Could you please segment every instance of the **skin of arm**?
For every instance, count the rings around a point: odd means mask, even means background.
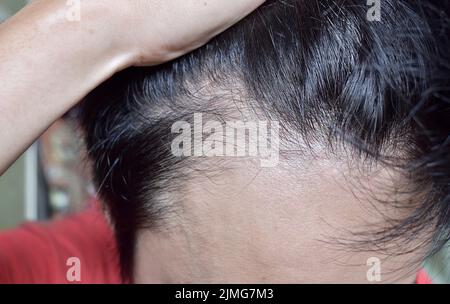
[[[0,25],[0,144],[0,175],[56,120],[99,84],[120,70],[135,65],[156,65],[173,59],[187,53],[204,44],[214,36],[233,25],[260,5],[264,0],[100,0],[83,0],[68,2],[64,0],[35,0],[16,15]],[[74,9],[78,9],[78,19],[67,18]]]

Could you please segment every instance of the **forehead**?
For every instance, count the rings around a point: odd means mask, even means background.
[[[136,278],[144,282],[157,273],[162,272],[168,276],[172,271],[178,274],[179,281],[192,282],[279,282],[319,281],[326,277],[336,278],[339,272],[342,279],[362,281],[366,273],[366,262],[374,252],[349,253],[333,243],[344,230],[365,230],[383,220],[380,215],[376,216],[369,203],[356,196],[351,184],[342,181],[342,171],[337,163],[323,162],[320,164],[302,164],[303,172],[299,174],[283,167],[285,163],[276,168],[260,168],[254,165],[230,164],[218,174],[206,170],[200,175],[187,182],[183,191],[186,195],[181,203],[179,222],[174,230],[161,233],[142,231],[139,235],[136,262]],[[350,259],[354,266],[348,275],[343,272],[350,270],[342,265]],[[166,266],[160,269],[152,260],[155,256],[162,261],[155,263]],[[156,248],[163,249],[162,257]],[[392,269],[390,264],[386,264],[386,268]]]

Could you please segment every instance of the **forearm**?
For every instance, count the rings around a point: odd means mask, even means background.
[[[76,104],[82,98],[100,83],[119,70],[131,65],[154,65],[174,59],[200,46],[217,34],[231,26],[261,4],[264,0],[115,0],[81,0],[81,20],[70,22],[66,17],[68,8],[65,0],[34,0],[31,4],[14,17],[0,26],[0,144],[0,174],[55,120]]]
[[[72,107],[91,90],[115,72],[125,67],[131,62],[130,55],[116,47],[108,36],[107,30],[95,23],[96,10],[90,10],[88,15],[84,15],[82,20],[71,22],[66,18],[67,8],[64,1],[37,1],[0,26],[0,144],[0,174],[54,121]]]

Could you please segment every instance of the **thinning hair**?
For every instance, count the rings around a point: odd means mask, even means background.
[[[187,120],[194,112],[208,113],[216,117],[225,116],[233,104],[243,104],[266,118],[279,120],[288,131],[282,139],[289,142],[290,131],[307,143],[319,141],[333,151],[335,146],[344,146],[355,152],[354,157],[383,163],[404,173],[408,180],[407,191],[412,198],[426,190],[419,202],[404,200],[413,210],[408,216],[391,223],[388,228],[368,234],[365,244],[383,244],[390,240],[410,240],[424,231],[432,230],[429,240],[433,245],[430,254],[436,252],[450,237],[450,116],[449,3],[445,1],[382,0],[382,21],[368,22],[365,0],[324,1],[312,0],[269,1],[245,19],[201,48],[177,60],[155,67],[131,68],[117,74],[93,91],[82,105],[80,119],[99,192],[112,217],[118,242],[123,274],[129,278],[132,274],[136,234],[139,229],[159,229],[175,204],[165,193],[176,193],[184,181],[187,158],[175,158],[171,152],[171,126],[177,120]],[[226,103],[227,98],[235,99]]]

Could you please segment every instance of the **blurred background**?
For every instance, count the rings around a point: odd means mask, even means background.
[[[0,230],[14,227],[26,220],[47,220],[60,217],[70,212],[75,212],[81,210],[86,202],[94,193],[87,170],[88,166],[83,152],[81,138],[78,134],[72,114],[68,113],[64,118],[56,122],[27,152],[22,155],[10,169],[0,177]],[[27,0],[0,0],[0,22],[5,20],[26,5]]]

